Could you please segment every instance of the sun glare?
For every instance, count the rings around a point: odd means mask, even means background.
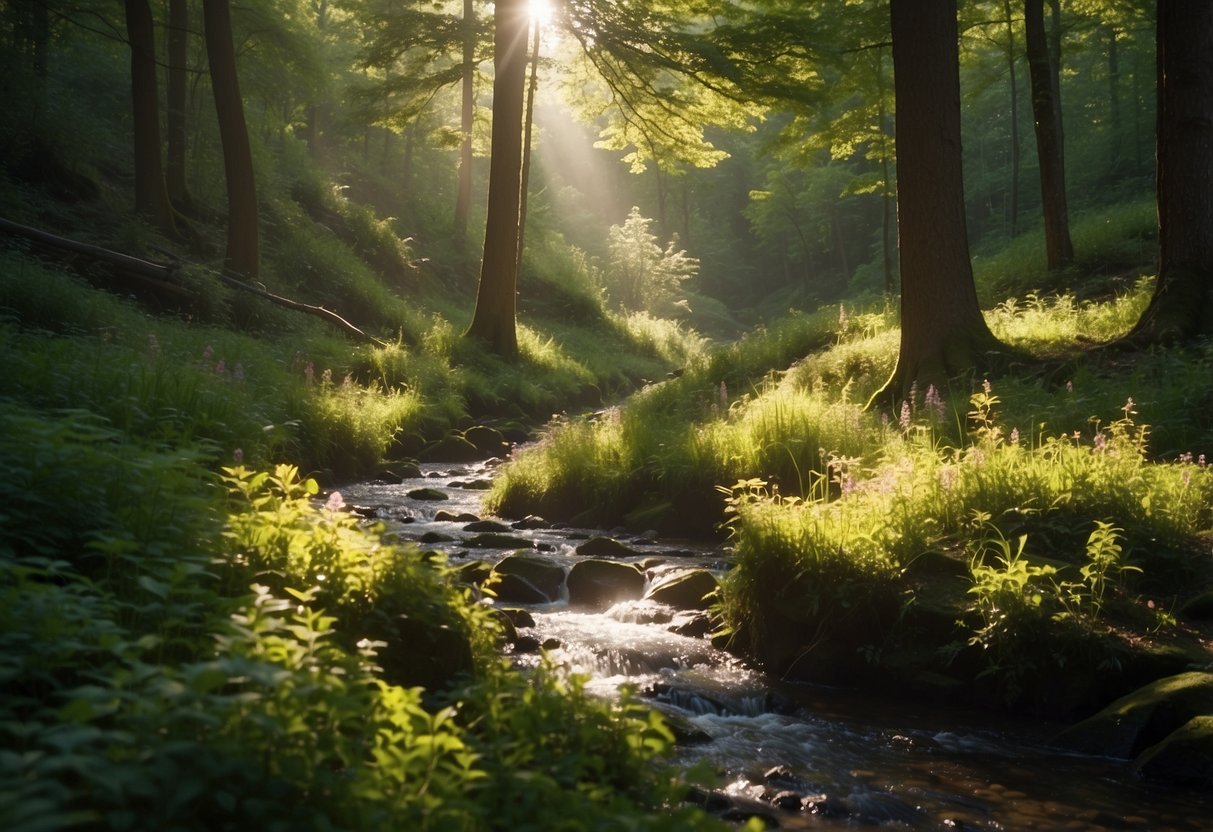
[[[538,21],[542,26],[546,27],[551,21],[553,12],[551,0],[529,0],[529,16],[532,21]]]

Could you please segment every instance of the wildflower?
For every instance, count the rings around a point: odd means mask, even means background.
[[[983,391],[986,395],[990,395],[992,392],[992,386],[988,378],[983,380]]]
[[[719,392],[719,406],[722,412],[727,412],[729,403],[729,395],[726,382],[722,380],[720,383]]]
[[[326,368],[322,374],[321,381],[321,385],[328,386],[332,384],[332,369]]]
[[[900,411],[899,424],[903,431],[908,431],[911,425],[911,410],[909,402],[903,400]]]
[[[235,448],[232,454],[233,458],[236,465],[242,465],[244,460],[244,454],[242,448]]]
[[[329,495],[324,508],[331,511],[340,511],[346,505],[340,492],[338,491],[334,491]]]
[[[945,491],[951,491],[955,486],[957,478],[957,470],[954,466],[948,465],[940,468],[938,474],[940,486]]]
[[[312,362],[308,362],[304,369],[304,373],[307,385],[311,386],[314,382],[314,366]]]
[[[1184,452],[1179,455],[1178,461],[1183,464],[1191,464],[1194,458],[1192,452]]]
[[[347,391],[353,388],[354,384],[351,374],[346,374],[343,379],[342,384],[342,389]]]
[[[1009,438],[1009,443],[1013,446],[1018,446],[1020,439],[1020,435],[1019,431],[1017,427],[1012,429]]]
[[[216,365],[214,369],[214,374],[221,376],[226,373],[226,364],[224,359],[220,359],[220,360]]]
[[[1202,467],[1206,466],[1206,455],[1202,453],[1198,457],[1197,464]]]
[[[1105,452],[1107,443],[1105,434],[1101,431],[1096,433],[1094,437],[1094,447],[1097,452]]]
[[[208,344],[205,348],[202,355],[202,361],[204,365],[209,365],[213,359],[214,351],[212,346]]]
[[[1073,393],[1073,383],[1071,379],[1066,382],[1066,389],[1068,393]]]
[[[1138,414],[1133,408],[1135,404],[1133,398],[1129,397],[1124,405],[1121,409],[1127,419],[1134,415]]]
[[[839,304],[839,311],[838,324],[840,333],[846,333],[849,324],[849,320],[843,304]]]
[[[909,394],[909,403],[912,411],[916,409],[916,405],[918,392],[918,385],[916,380],[912,382]]]
[[[924,399],[924,404],[934,415],[937,420],[942,421],[946,412],[945,405],[939,392],[935,385],[931,384],[929,386]]]

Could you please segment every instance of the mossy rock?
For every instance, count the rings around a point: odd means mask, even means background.
[[[438,462],[472,462],[483,458],[484,454],[474,445],[458,433],[450,433],[442,439],[428,446],[418,455],[423,461]]]
[[[709,596],[713,595],[718,588],[718,581],[712,573],[704,569],[696,569],[677,572],[665,577],[645,593],[645,599],[654,601],[684,610],[707,610],[711,603]]]
[[[604,609],[619,601],[639,599],[644,589],[645,577],[634,565],[605,560],[591,559],[576,563],[570,570],[567,580],[568,593],[570,605],[587,607],[595,609]]]
[[[1083,752],[1126,759],[1133,758],[1162,741],[1195,717],[1213,715],[1213,673],[1189,672],[1158,680],[1114,702],[1098,713],[1063,731],[1057,738],[1058,744]]]
[[[515,554],[506,557],[494,567],[493,574],[501,577],[502,583],[492,587],[500,600],[511,600],[521,603],[542,603],[559,599],[565,578],[564,568],[545,559],[523,554]],[[513,582],[506,581],[509,576],[515,576],[522,579],[537,590],[543,596],[541,599],[508,597],[502,590],[502,586],[513,589]]]
[[[470,444],[475,447],[482,457],[498,457],[507,455],[510,451],[510,446],[501,432],[495,429],[485,426],[474,426],[466,430],[463,434],[463,438]]]
[[[506,573],[495,573],[496,579],[488,588],[496,597],[498,601],[514,604],[541,604],[550,603],[553,599],[537,587],[530,581],[518,575]]]
[[[510,526],[500,522],[491,520],[479,520],[464,526],[463,531],[474,533],[494,533],[509,534],[512,530]]]
[[[576,547],[577,554],[592,558],[618,558],[634,556],[639,556],[639,552],[613,538],[598,536],[590,539]]]
[[[1201,715],[1193,718],[1160,742],[1145,750],[1135,762],[1135,770],[1142,778],[1164,783],[1213,790],[1213,715]]]

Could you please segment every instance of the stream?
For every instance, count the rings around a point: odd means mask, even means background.
[[[1062,753],[1047,744],[1061,726],[1033,720],[898,701],[895,697],[828,687],[785,684],[753,670],[702,635],[703,614],[677,613],[648,601],[622,601],[602,611],[569,608],[564,585],[557,601],[507,606],[526,608],[518,630],[534,646],[544,645],[554,660],[590,677],[589,690],[609,697],[627,683],[667,715],[683,737],[674,763],[683,768],[702,765],[719,777],[716,789],[697,795],[710,811],[738,821],[758,813],[782,829],[816,829],[861,826],[934,829],[1057,830],[1119,829],[1200,830],[1213,827],[1213,800],[1192,791],[1172,790],[1135,780],[1127,762]],[[480,534],[493,519],[482,515],[479,501],[494,471],[492,460],[468,465],[422,464],[419,477],[396,484],[360,483],[340,488],[344,500],[362,515],[380,520],[398,537],[448,552],[452,566],[475,560],[496,563],[521,547],[491,548]],[[531,554],[568,568],[585,558],[574,550],[592,536],[611,535],[637,552],[619,559],[642,565],[649,584],[674,570],[699,567],[719,573],[729,568],[729,549],[611,531],[564,528],[499,520],[499,530],[530,542]],[[538,652],[515,650],[515,661],[524,666],[538,662]]]

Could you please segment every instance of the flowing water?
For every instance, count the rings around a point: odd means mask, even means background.
[[[671,611],[648,601],[624,601],[600,613],[574,610],[563,599],[527,607],[534,621],[533,643],[548,644],[552,658],[591,678],[590,689],[610,697],[624,684],[632,685],[664,712],[684,737],[676,762],[685,767],[699,765],[719,777],[716,790],[699,795],[710,809],[733,818],[760,813],[784,829],[814,829],[869,825],[897,828],[1086,830],[1094,829],[1213,830],[1213,800],[1191,793],[1136,781],[1125,762],[1062,753],[1047,746],[1058,725],[900,702],[895,697],[826,687],[787,685],[754,671],[706,639],[671,632]],[[481,515],[480,498],[492,471],[491,462],[466,466],[424,465],[421,478],[392,485],[365,482],[340,489],[346,502],[383,521],[403,539],[439,539],[454,565],[473,558],[495,563],[515,550],[469,547],[476,534],[466,528]],[[659,540],[651,535],[625,541],[640,554],[623,559],[642,563],[651,579],[674,568],[728,569],[728,549]],[[580,559],[575,546],[601,531],[562,528],[510,529],[509,535],[529,540],[535,554],[567,568]],[[426,486],[447,498],[418,500],[408,495]],[[537,661],[532,653],[517,656],[519,664]]]

